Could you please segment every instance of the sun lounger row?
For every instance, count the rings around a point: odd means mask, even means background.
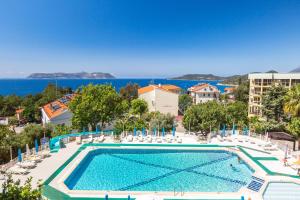
[[[79,144],[84,143],[82,144],[90,143],[94,143],[92,142],[96,143],[100,143],[104,142],[105,138],[104,135],[98,136],[100,137],[95,137],[93,138],[91,134],[88,138],[83,139],[82,140],[80,136],[78,137],[76,137],[76,143]]]
[[[169,136],[163,137],[153,137],[149,135],[145,137],[144,137],[140,135],[141,136],[135,136],[129,135],[126,137],[126,141],[128,142],[132,142],[135,141],[142,142],[153,143],[151,142],[162,143],[164,142],[169,143],[175,142],[179,143],[182,143],[182,139],[178,137]]]
[[[22,162],[17,162],[14,166],[10,167],[6,172],[6,173],[11,174],[25,174],[29,173],[29,169],[35,168],[37,165],[37,163],[41,162],[43,159],[50,156],[50,152],[48,151],[40,151],[42,152],[38,152],[38,154],[36,154],[28,156],[25,157],[25,160],[21,161]]]

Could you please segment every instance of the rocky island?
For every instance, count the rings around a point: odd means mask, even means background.
[[[96,72],[90,73],[86,72],[72,73],[67,73],[59,72],[57,73],[34,73],[28,76],[27,78],[32,79],[114,79],[115,77],[109,73]]]

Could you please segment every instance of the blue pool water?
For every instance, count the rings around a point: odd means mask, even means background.
[[[226,151],[214,150],[205,151],[201,150],[173,150],[127,149],[98,149],[90,152],[64,182],[70,190],[99,190],[122,191],[173,191],[196,192],[237,192],[242,186],[246,186],[251,180],[252,170],[243,162],[239,164],[237,155],[231,153]],[[234,165],[231,168],[230,164]]]

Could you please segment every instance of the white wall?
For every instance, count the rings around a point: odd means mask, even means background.
[[[152,91],[144,93],[140,95],[139,94],[139,98],[145,100],[147,102],[148,106],[148,108],[149,112],[153,112],[156,111],[155,106],[155,92],[153,89]]]
[[[71,126],[72,124],[72,118],[73,114],[68,110],[67,109],[64,113],[56,117],[51,119],[50,122],[53,124],[65,124],[67,126]]]
[[[73,114],[68,110],[65,111],[65,112],[58,116],[51,119],[50,120],[43,109],[42,110],[42,122],[44,126],[45,124],[49,123],[57,125],[60,124],[65,124],[67,126],[71,126],[72,124],[72,118]]]
[[[169,92],[159,89],[154,89],[153,91],[147,92],[143,94],[139,95],[139,99],[140,98],[146,101],[148,105],[149,112],[153,112],[158,111],[165,114],[169,113],[175,116],[179,115],[178,114],[178,101],[179,95],[175,93],[171,92]]]
[[[165,114],[169,113],[175,116],[179,115],[178,114],[178,101],[179,95],[175,93],[169,92],[163,90],[157,89],[155,89],[155,99],[156,104],[155,106],[157,111],[158,111]]]

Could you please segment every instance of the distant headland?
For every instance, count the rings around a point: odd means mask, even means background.
[[[96,72],[90,73],[86,72],[72,73],[67,73],[59,72],[57,73],[35,73],[31,74],[26,78],[33,79],[114,79],[115,77],[109,73]]]

